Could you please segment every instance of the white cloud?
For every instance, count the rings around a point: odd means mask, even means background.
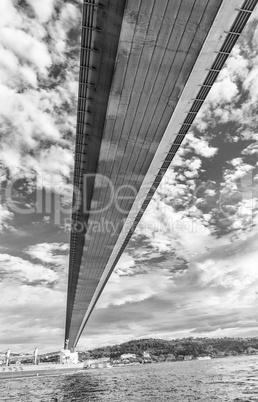
[[[223,105],[224,103],[228,103],[232,101],[238,94],[238,89],[236,83],[232,81],[232,76],[230,76],[230,74],[229,70],[225,69],[223,69],[220,75],[220,79],[216,82],[215,82],[211,91],[207,99],[207,101],[213,104],[213,107],[216,107],[218,105]]]
[[[14,6],[12,0],[1,0],[0,5],[0,27],[4,26],[5,25],[16,25],[20,23],[22,23],[22,19],[21,15],[19,15],[18,11]]]
[[[244,149],[242,153],[242,154],[247,155],[253,155],[258,154],[258,142],[251,144]]]
[[[74,138],[71,133],[75,133],[76,109],[78,62],[77,57],[64,57],[65,52],[69,51],[69,39],[67,35],[71,28],[76,28],[80,13],[78,8],[70,3],[60,4],[60,20],[52,20],[51,16],[54,12],[55,1],[49,0],[44,1],[32,0],[28,2],[39,18],[34,19],[29,16],[24,9],[17,11],[12,1],[2,0],[0,7],[0,90],[1,94],[0,107],[0,121],[4,135],[1,137],[0,158],[5,166],[9,171],[9,176],[12,181],[20,174],[30,177],[37,176],[37,185],[42,188],[44,176],[46,188],[62,194],[71,201],[71,189],[70,182],[73,166],[73,148]],[[64,73],[62,80],[49,75],[51,67],[59,69],[61,65]],[[61,49],[56,49],[57,39],[61,37],[64,45]]]
[[[196,127],[201,131],[207,130],[208,122],[214,125],[218,122],[225,123],[231,121],[240,122],[250,127],[255,124],[253,113],[254,104],[258,102],[258,88],[257,84],[258,64],[257,54],[253,50],[253,46],[256,40],[256,36],[252,34],[249,28],[252,25],[248,25],[245,30],[238,43],[232,51],[224,67],[221,71],[206,100],[195,122]],[[238,104],[244,92],[246,100]],[[256,17],[252,16],[254,21]]]
[[[1,43],[7,48],[14,52],[21,60],[25,60],[29,62],[34,64],[38,69],[41,74],[46,74],[48,69],[52,63],[51,57],[45,44],[39,41],[23,31],[7,27],[1,29]]]
[[[246,236],[246,240],[238,240],[235,244],[231,244],[225,251],[221,250],[223,253],[216,256],[214,252],[211,259],[210,257],[202,262],[197,262],[196,266],[200,273],[200,281],[205,288],[218,288],[223,287],[226,292],[224,292],[225,296],[225,308],[229,308],[233,304],[235,308],[244,309],[251,306],[253,309],[256,304],[258,284],[257,257],[258,258],[256,246],[257,236],[250,235]],[[238,247],[242,247],[242,253],[237,253],[236,251]],[[221,303],[221,299],[218,299],[217,304]]]
[[[188,269],[181,272],[172,273],[165,269],[156,269],[140,275],[119,278],[115,275],[111,276],[110,280],[87,327],[87,342],[96,348],[98,342],[110,344],[143,337],[158,337],[163,338],[197,336],[248,336],[252,331],[256,316],[256,312],[258,281],[258,274],[256,269],[257,251],[256,244],[258,239],[249,234],[244,242],[231,243],[229,239],[216,239],[206,235],[206,238],[188,233],[189,237],[183,239],[188,246],[188,240],[193,241],[192,250],[196,252]],[[105,325],[110,336],[103,339],[97,330],[100,324]],[[130,257],[137,247],[136,240],[129,252]],[[84,343],[83,337],[79,345]],[[127,257],[125,264],[129,261]],[[139,260],[135,263],[140,264]]]
[[[43,264],[51,264],[65,268],[68,263],[67,253],[70,245],[61,243],[61,244],[55,242],[53,243],[42,243],[30,246],[25,252],[31,256],[32,258],[41,260]]]
[[[5,205],[1,204],[0,205],[0,230],[3,230],[4,227],[8,226],[8,221],[11,221],[13,217],[13,213],[9,211]]]
[[[254,168],[254,166],[244,163],[243,163],[241,158],[236,158],[231,162],[233,165],[235,169],[230,170],[226,169],[224,173],[225,183],[226,187],[229,183],[236,183],[237,180],[247,175],[251,175],[251,172]]]
[[[142,301],[150,297],[155,295],[162,294],[165,290],[170,284],[168,280],[170,274],[164,270],[162,274],[153,272],[147,273],[131,276],[127,276],[125,281],[123,275],[122,277],[115,273],[113,273],[105,289],[97,304],[96,308],[108,308],[109,304],[120,305],[127,303],[136,302]]]
[[[45,1],[37,0],[26,0],[26,1],[33,9],[39,20],[43,23],[47,22],[51,17],[53,13],[54,9],[55,0],[43,0]]]
[[[43,281],[47,283],[55,282],[58,278],[57,274],[53,271],[41,265],[33,264],[28,261],[21,259],[23,258],[16,257],[6,254],[0,254],[1,269],[3,276],[16,281],[27,282]]]
[[[196,202],[197,181],[205,166],[213,156],[221,150],[211,145],[209,138],[213,133],[208,132],[198,139],[191,131],[163,180],[133,236],[134,248],[129,249],[121,258],[98,304],[98,310],[104,307],[108,315],[110,303],[120,307],[137,305],[132,314],[136,316],[142,303],[152,298],[158,303],[165,300],[169,305],[168,310],[151,317],[146,325],[136,319],[129,323],[130,332],[144,335],[160,324],[169,326],[173,322],[181,327],[174,333],[189,334],[190,329],[195,327],[197,319],[211,309],[213,313],[222,315],[221,304],[230,312],[232,302],[236,301],[241,310],[241,299],[246,307],[253,308],[256,282],[255,263],[257,256],[255,250],[245,254],[240,247],[233,256],[225,255],[223,259],[217,260],[223,246],[230,248],[231,242],[229,235],[218,239],[211,235],[214,205],[201,209],[207,198],[216,196],[216,189],[203,186],[203,193]],[[0,147],[0,157],[11,179],[25,175],[32,181],[36,175],[37,186],[71,197],[71,187],[70,180],[73,167],[73,135],[75,129],[78,59],[68,56],[70,28],[77,29],[80,13],[74,4],[51,0],[27,0],[38,18],[32,18],[23,10],[16,9],[12,0],[0,0],[0,79],[0,121],[3,132]],[[32,324],[38,337],[44,339],[49,334],[55,339],[62,339],[61,316],[64,321],[65,293],[58,290],[47,289],[46,285],[64,282],[64,269],[67,265],[67,245],[56,242],[51,244],[42,239],[40,244],[24,246],[23,251],[34,263],[4,253],[1,257],[5,288],[1,285],[1,301],[5,314],[20,314],[21,320],[20,324],[8,322],[9,335],[15,331],[24,336],[29,335]],[[256,55],[257,39],[254,34],[251,45],[236,46],[221,73],[204,107],[198,115],[196,127],[203,132],[211,124],[214,128],[218,122],[234,121],[246,125],[243,129],[237,131],[227,139],[236,142],[240,137],[252,139],[257,137],[255,129],[258,94],[257,80],[258,60]],[[252,145],[245,149],[240,157],[231,161],[232,167],[224,171],[223,195],[237,189],[236,182],[251,172],[252,166],[245,163],[244,156],[256,154],[256,146]],[[236,205],[232,228],[236,231],[241,230],[250,217],[250,204],[248,199],[244,199]],[[6,225],[14,216],[2,205],[1,224]],[[114,326],[110,337],[128,337],[128,329],[122,331]],[[37,287],[22,285],[17,296],[17,283],[38,282]],[[40,315],[45,325],[31,322]],[[244,103],[240,104],[240,93],[243,87],[245,96]],[[59,18],[55,19],[55,4],[60,8]],[[218,293],[222,286],[225,294]],[[189,159],[189,153],[196,155]],[[145,244],[140,243],[143,236]],[[162,262],[156,262],[163,256]]]
[[[120,276],[126,275],[135,274],[136,271],[135,262],[132,256],[131,257],[128,253],[124,252],[121,257],[117,266],[115,269],[115,273],[119,275]]]
[[[249,64],[249,60],[242,54],[241,50],[241,46],[237,44],[233,49],[228,59],[226,64],[226,68],[223,72],[224,76],[222,74],[220,78],[223,80],[224,77],[228,79],[231,75],[234,82],[238,80],[245,80],[248,75],[249,71],[248,68]],[[228,97],[227,94],[226,97]]]
[[[1,303],[1,313],[0,320],[1,332],[0,343],[3,351],[7,346],[11,347],[13,352],[24,352],[31,349],[31,354],[36,345],[41,353],[45,350],[58,350],[62,347],[64,332],[64,323],[66,300],[66,294],[55,289],[51,289],[43,286],[32,286],[23,284],[18,287],[13,282],[7,281],[0,283]]]
[[[80,17],[80,14],[78,8],[74,6],[74,5],[70,3],[65,3],[62,9],[59,21],[63,29],[63,31],[66,31],[70,29],[71,28],[73,28]]]
[[[14,53],[7,49],[6,49],[2,46],[0,46],[0,63],[3,69],[8,70],[10,75],[10,71],[16,71],[19,66],[18,65],[18,60],[17,56],[13,54]],[[2,75],[4,72],[4,70],[2,70]],[[0,79],[3,80],[3,78]]]
[[[208,142],[205,138],[199,138],[195,137],[193,133],[189,132],[186,137],[186,141],[184,142],[183,147],[184,153],[190,149],[193,148],[196,154],[206,158],[210,158],[212,157],[217,153],[218,149],[215,147],[210,146]],[[198,167],[197,163],[195,159],[195,164],[196,168],[200,168],[200,161]],[[190,162],[193,163],[193,160]]]

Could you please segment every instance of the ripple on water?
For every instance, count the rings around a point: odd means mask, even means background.
[[[1,388],[0,401],[35,402],[96,402],[157,402],[173,402],[191,402],[195,401],[206,402],[233,402],[258,402],[258,356],[238,357],[205,361],[194,361],[163,363],[121,368],[123,369],[94,370],[79,374],[55,377],[33,378],[29,379],[0,381]]]

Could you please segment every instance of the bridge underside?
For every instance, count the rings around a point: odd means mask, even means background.
[[[74,208],[72,222],[66,326],[65,339],[69,339],[69,347],[75,347],[86,323],[108,279],[126,246],[136,226],[195,118],[206,97],[258,0],[90,0],[83,3],[82,34],[74,179]]]

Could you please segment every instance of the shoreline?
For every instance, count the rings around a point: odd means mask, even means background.
[[[0,367],[0,380],[12,379],[33,378],[38,377],[55,376],[66,375],[80,373],[85,373],[89,371],[102,370],[106,368],[88,368],[83,367],[85,362],[82,363],[66,365],[58,364],[52,364],[26,365],[18,365],[6,366]],[[153,364],[166,363],[188,362],[199,361],[207,361],[216,359],[224,359],[234,357],[253,357],[258,355],[240,354],[236,356],[227,356],[213,357],[209,359],[194,359],[184,360],[162,361],[155,361],[149,362]],[[135,366],[146,365],[144,364],[132,364],[124,364],[111,366],[107,368],[112,369],[112,368],[116,369]]]
[[[63,374],[72,374],[77,372],[83,370],[83,363],[77,363],[79,364],[69,365],[54,364],[52,365],[48,364],[30,365],[18,365],[6,366],[0,367],[0,380],[9,379],[15,379],[32,377],[51,376],[55,376]]]

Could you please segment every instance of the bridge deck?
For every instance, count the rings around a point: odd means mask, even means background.
[[[127,0],[92,0],[84,2],[79,93],[74,182],[74,203],[78,202],[78,208],[74,208],[71,239],[66,328],[66,336],[70,347],[76,346],[82,331],[107,281],[166,170],[171,162],[244,26],[258,0]],[[82,203],[77,196],[82,193]]]

